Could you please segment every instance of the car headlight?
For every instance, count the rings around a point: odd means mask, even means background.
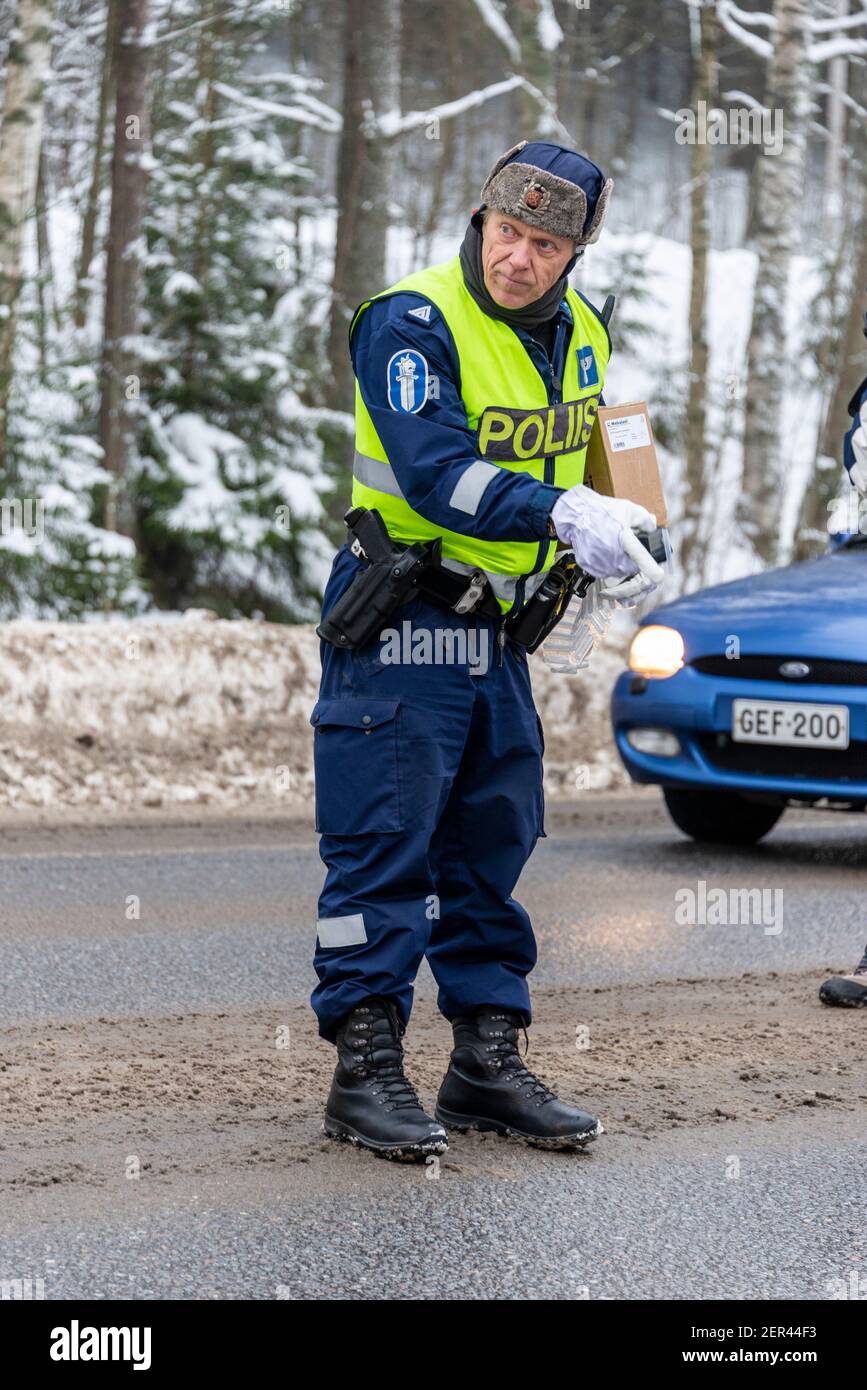
[[[684,665],[684,644],[682,636],[676,629],[660,625],[650,624],[639,629],[632,641],[629,654],[629,666],[631,670],[647,677],[665,678],[676,674]]]

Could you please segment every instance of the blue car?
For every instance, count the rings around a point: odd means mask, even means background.
[[[867,535],[850,538],[822,557],[706,589],[657,608],[640,626],[630,647],[629,668],[615,683],[611,707],[616,744],[633,781],[659,784],[674,822],[685,834],[704,842],[754,844],[774,826],[789,803],[856,811],[867,809]]]

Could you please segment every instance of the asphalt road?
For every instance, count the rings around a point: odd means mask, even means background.
[[[532,911],[540,944],[530,1065],[604,1118],[607,1134],[583,1156],[548,1155],[490,1136],[457,1136],[437,1167],[400,1167],[326,1142],[318,1130],[333,1053],[317,1039],[307,1001],[319,866],[314,837],[303,826],[275,823],[5,831],[1,838],[0,1101],[7,1119],[0,1145],[0,1279],[44,1279],[45,1297],[254,1298],[828,1298],[832,1283],[864,1268],[859,1210],[867,1145],[866,1012],[822,1010],[815,990],[829,968],[852,968],[866,940],[867,819],[791,812],[758,850],[708,852],[681,839],[652,795],[596,797],[548,815],[548,833],[525,872],[518,895]],[[434,1011],[432,980],[423,968],[408,1045],[409,1067],[429,1101],[448,1057],[449,1029]],[[765,890],[769,914],[758,923],[681,923],[679,903],[718,890]],[[576,1050],[577,1025],[589,1030],[590,1048]]]

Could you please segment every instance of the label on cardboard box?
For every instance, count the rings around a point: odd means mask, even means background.
[[[623,450],[650,446],[651,441],[646,418],[643,414],[630,414],[604,420],[604,424],[612,451],[619,452]]]
[[[630,402],[599,408],[588,445],[585,480],[602,495],[627,498],[643,506],[656,516],[658,525],[667,525],[667,512],[647,404],[643,402]]]

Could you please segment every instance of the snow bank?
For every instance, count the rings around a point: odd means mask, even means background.
[[[193,808],[307,816],[312,815],[312,738],[308,718],[316,698],[319,670],[318,641],[312,627],[237,621],[197,621],[189,615],[181,621],[113,621],[83,625],[18,620],[0,625],[0,811],[28,815],[44,813],[151,814],[187,803]],[[576,792],[624,785],[626,780],[610,738],[606,709],[611,685],[623,662],[623,638],[596,655],[590,672],[574,678],[555,676],[533,658],[533,682],[546,734],[546,781],[548,796],[574,796]]]

